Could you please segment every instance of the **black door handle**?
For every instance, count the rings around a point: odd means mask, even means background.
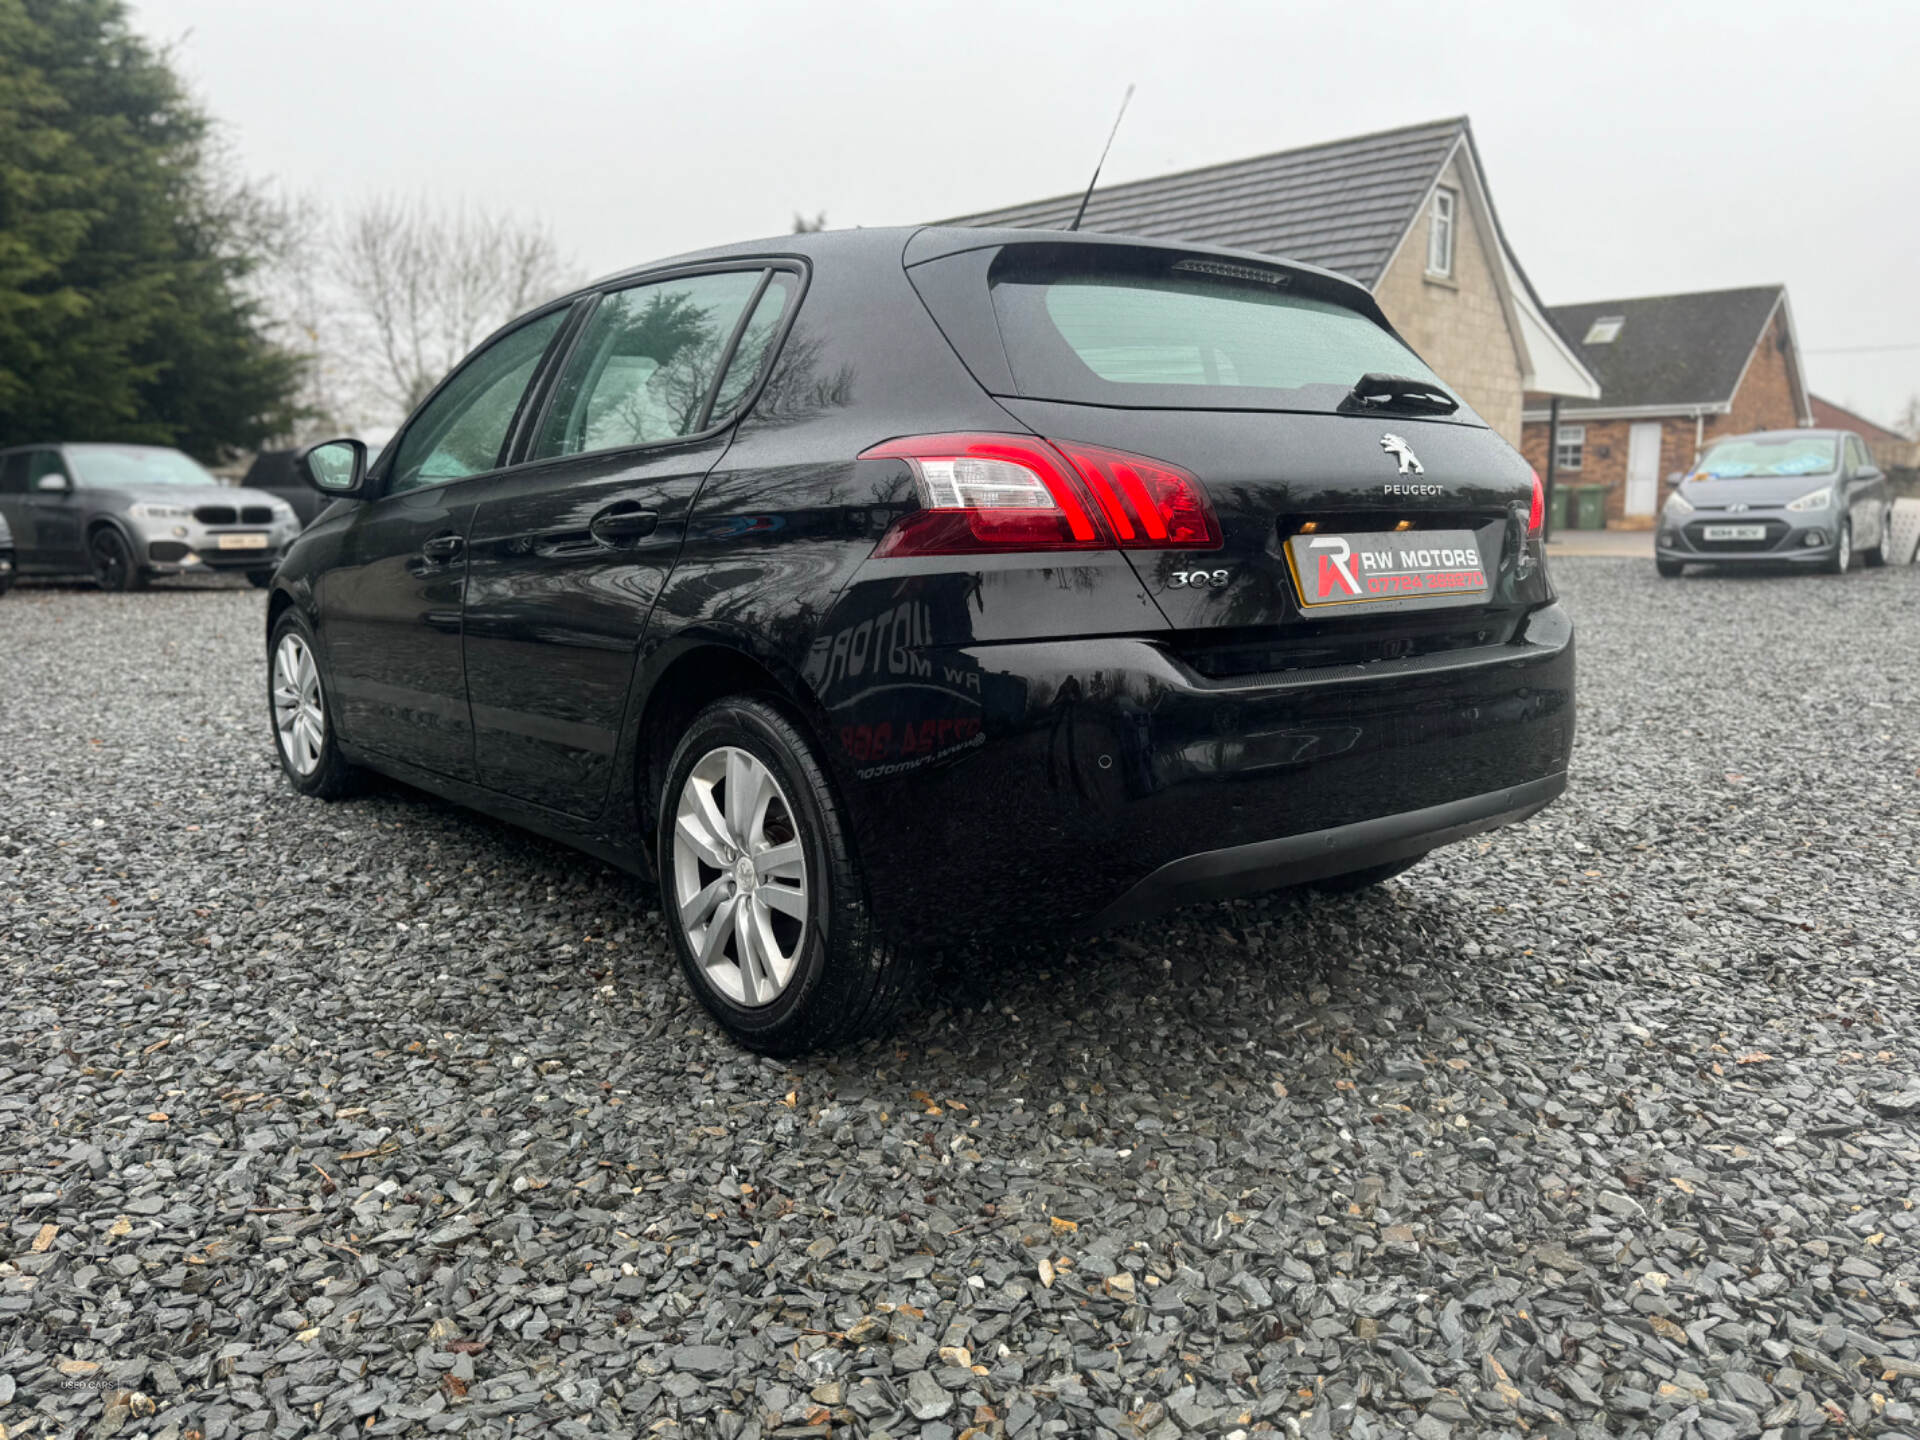
[[[589,533],[599,542],[612,546],[627,544],[653,533],[658,523],[658,512],[635,509],[612,508],[595,516],[589,527]]]
[[[460,535],[447,534],[432,537],[423,544],[421,553],[427,560],[435,562],[444,562],[452,560],[460,554],[464,548],[464,540]]]

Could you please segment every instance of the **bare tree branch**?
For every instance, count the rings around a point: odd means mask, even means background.
[[[498,325],[572,284],[571,269],[548,230],[512,216],[469,209],[438,213],[422,204],[382,198],[347,217],[330,248],[332,283],[362,337],[364,380],[381,401],[405,414],[454,366]]]

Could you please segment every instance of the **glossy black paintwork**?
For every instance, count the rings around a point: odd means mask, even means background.
[[[1401,662],[1275,684],[1204,684],[1153,643],[1124,638],[918,651],[930,672],[890,698],[880,722],[862,720],[869,697],[854,688],[832,708],[837,720],[891,725],[893,734],[854,771],[865,794],[863,840],[873,853],[901,858],[872,874],[876,903],[906,932],[936,939],[961,915],[998,925],[1045,927],[1093,914],[1141,876],[1184,855],[1325,828],[1495,790],[1564,770],[1572,736],[1572,646],[1564,612],[1551,606],[1530,616],[1526,641],[1469,663]]]
[[[272,605],[300,605],[314,626],[351,757],[644,871],[661,740],[645,728],[720,662],[751,665],[811,728],[850,817],[877,917],[903,936],[1061,923],[1094,912],[1155,867],[1181,855],[1431,804],[1564,770],[1572,728],[1572,635],[1536,560],[1523,578],[1510,513],[1531,487],[1524,463],[1485,429],[1396,418],[1453,506],[1473,508],[1507,549],[1485,630],[1500,642],[1375,664],[1207,679],[1190,647],[1226,635],[1255,646],[1368,629],[1299,617],[1274,568],[1281,516],[1294,509],[1405,513],[1372,493],[1394,473],[1376,446],[1382,424],[1336,417],[1130,412],[1041,405],[988,394],[944,336],[903,269],[903,252],[995,242],[981,233],[866,231],[787,238],[667,263],[791,261],[806,267],[806,289],[771,370],[743,419],[695,442],[524,465],[518,431],[501,470],[407,496],[337,503],[299,540],[280,570]],[[1224,593],[1178,593],[1166,583],[1177,553],[873,559],[876,540],[916,503],[905,463],[856,458],[878,442],[906,434],[1031,429],[1167,458],[1201,474],[1228,529],[1227,549],[1199,559],[1237,571]],[[594,516],[624,508],[658,516],[650,534],[612,545],[593,535]],[[457,566],[422,562],[417,545],[442,533],[466,542]]]
[[[325,530],[313,552],[328,551],[329,563],[312,571],[315,613],[320,619],[337,727],[346,742],[456,779],[474,779],[472,727],[467,701],[462,635],[463,557],[439,561],[424,553],[429,540],[464,536],[474,512],[473,496],[465,485],[425,487],[330,515],[295,543],[290,558],[308,551],[306,536]]]
[[[695,495],[727,443],[723,436],[655,451],[586,455],[520,469],[476,485],[477,511],[469,531],[465,629],[466,678],[474,728],[477,779],[494,790],[583,817],[596,816],[605,804],[642,633],[686,537]],[[646,533],[605,540],[594,535],[596,520],[641,521]]]

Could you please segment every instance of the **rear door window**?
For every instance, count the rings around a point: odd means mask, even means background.
[[[1332,410],[1366,373],[1383,373],[1443,383],[1400,339],[1370,316],[1339,301],[1335,287],[1281,269],[1102,247],[1007,247],[988,274],[992,303],[1018,392],[1030,398],[1150,408]]]
[[[652,444],[694,434],[708,424],[708,403],[741,321],[760,290],[765,268],[675,278],[605,295],[565,363],[530,458],[543,459]]]
[[[67,466],[57,450],[48,447],[29,451],[25,481],[27,489],[31,490],[39,480],[46,476],[66,476],[70,479]]]
[[[736,411],[765,368],[778,332],[799,286],[798,276],[785,272],[772,272],[767,286],[746,325],[715,395],[710,423],[719,423]]]

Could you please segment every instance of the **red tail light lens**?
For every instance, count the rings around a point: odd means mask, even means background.
[[[1177,467],[1140,456],[1072,442],[1055,442],[1071,463],[1095,499],[1122,548],[1199,550],[1219,548],[1223,540],[1216,516],[1197,478]]]
[[[923,508],[894,524],[874,552],[881,556],[994,552],[1004,550],[1060,550],[1105,548],[1108,543],[1086,508],[1059,455],[1043,441],[1013,436],[981,435],[942,435],[892,440],[862,453],[861,459],[903,458],[912,467]]]
[[[922,508],[894,523],[875,550],[878,556],[1136,548],[1211,549],[1222,544],[1218,522],[1197,477],[1163,462],[1093,446],[1006,435],[957,434],[914,437],[886,442],[863,453],[860,459],[903,459],[912,467]]]
[[[1529,514],[1528,533],[1530,537],[1543,534],[1546,501],[1543,482],[1537,470],[1532,470],[1533,487]]]

